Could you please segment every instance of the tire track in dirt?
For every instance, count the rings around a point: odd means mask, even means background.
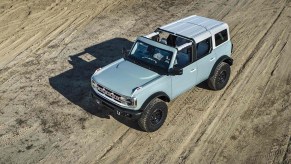
[[[115,148],[115,145],[121,142],[122,142],[122,141],[128,132],[129,132],[130,128],[128,128],[123,134],[122,133],[120,137],[119,135],[119,138],[115,141],[114,141],[112,145],[105,149],[105,151],[103,155],[102,153],[98,159],[97,158],[97,163],[99,163],[99,161],[103,159],[113,148],[114,146]]]
[[[42,36],[40,31],[33,36],[31,37],[26,41],[23,41],[27,39],[24,35],[23,39],[18,40],[5,49],[2,49],[4,50],[0,52],[2,55],[3,62],[0,62],[0,64],[1,66],[5,67],[6,62],[4,61],[13,61],[17,56],[17,54],[19,54],[23,51],[24,51],[32,44],[38,39]]]
[[[241,74],[241,73],[245,68],[245,67],[253,57],[254,55],[258,50],[260,46],[265,38],[270,29],[273,27],[273,23],[275,23],[281,14],[284,8],[282,8],[282,9],[279,13],[275,18],[272,24],[271,22],[270,28],[269,26],[266,31],[258,42],[255,47],[256,47],[250,54],[246,61],[243,63],[238,72],[231,80],[224,90],[222,94],[218,97],[216,98],[219,98],[215,101],[213,102],[212,100],[212,106],[207,110],[209,111],[204,117],[204,118],[208,118],[208,116],[211,108],[212,110],[218,101],[219,103],[224,96],[229,87],[233,84]],[[191,136],[184,145],[188,145],[188,144],[192,138]],[[194,135],[195,133],[195,129],[192,134]],[[200,137],[201,139],[201,134],[200,136],[197,140],[199,140]],[[235,92],[234,90],[233,93]],[[183,150],[185,149],[180,149]]]
[[[246,60],[242,66],[239,70],[237,74],[236,74],[234,78],[235,80],[237,76],[243,71],[250,60],[252,60],[252,57],[253,59],[255,53],[257,53],[259,49],[258,47],[262,47],[261,46],[263,43],[263,41],[269,32],[277,21],[281,15],[283,11],[285,8],[285,3],[284,5],[277,16],[276,17],[272,22],[270,27],[267,28],[267,30],[261,38],[258,43],[255,47],[256,47],[251,53]]]
[[[226,113],[229,115],[235,115],[234,112],[233,113],[229,114],[231,113]],[[249,66],[249,64],[247,64],[248,66],[248,70],[252,70]],[[282,49],[280,51],[283,49],[280,47],[276,47],[278,49]],[[223,145],[219,148],[222,149],[224,146]],[[218,135],[216,134],[213,132],[212,131],[213,135]],[[223,105],[226,106],[221,109],[226,109],[224,108],[228,105]],[[219,129],[217,128],[209,128],[212,129]],[[257,46],[259,48],[263,46]],[[282,30],[283,32],[281,33],[284,33],[284,30]],[[253,64],[255,66],[258,64]],[[245,86],[240,86],[242,88]],[[256,61],[260,61],[258,60],[253,60]],[[228,121],[231,122],[233,123],[233,121]],[[209,138],[208,139],[206,138],[205,140],[208,140]],[[254,77],[250,77],[248,78],[252,78]],[[272,47],[274,48],[276,46]],[[257,55],[256,58],[258,58]],[[219,126],[216,124],[215,124],[215,125]],[[228,131],[227,131],[228,133],[230,132]],[[279,36],[280,37],[283,35]],[[283,46],[284,48],[284,43]],[[266,39],[265,37],[264,39]],[[223,120],[222,118],[221,120]]]
[[[1,90],[6,88],[8,84],[9,85],[14,85],[15,87],[15,82],[14,84],[9,82],[7,82],[7,80],[12,81],[14,81],[13,78],[5,78],[12,74],[12,76],[17,77],[21,79],[22,76],[17,76],[26,72],[20,69],[26,64],[25,60],[19,58],[23,57],[27,59],[28,57],[33,58],[37,57],[38,53],[34,53],[41,49],[45,46],[56,40],[55,38],[58,37],[60,42],[63,42],[61,46],[63,50],[66,46],[66,44],[70,43],[73,39],[75,36],[78,29],[82,28],[87,24],[95,17],[98,12],[94,11],[94,13],[90,12],[91,15],[89,17],[84,14],[77,14],[73,15],[70,19],[63,19],[67,22],[61,24],[57,27],[53,29],[50,29],[49,33],[45,32],[44,35],[47,35],[39,38],[46,38],[43,40],[39,41],[35,41],[32,46],[29,46],[18,58],[23,61],[10,63],[10,65],[14,65],[15,66],[11,69],[3,72],[6,76],[2,76],[1,80],[6,79],[5,81],[6,85],[1,85]],[[18,98],[16,97],[20,97],[23,96],[23,90],[19,90],[14,94],[17,96],[12,99],[14,100]],[[17,140],[22,139],[28,137],[22,133],[21,132],[17,138]],[[8,144],[9,145],[16,141],[9,138],[7,142]],[[40,65],[38,64],[32,67],[36,68],[40,67]],[[11,101],[6,105],[12,106],[12,102]],[[15,70],[16,70],[19,69],[21,70],[15,74]],[[2,105],[3,99],[1,99],[1,107],[3,107]],[[107,7],[108,11],[111,7]],[[104,12],[104,9],[99,10]],[[35,74],[41,74],[41,72],[37,73]],[[54,20],[57,17],[53,17]],[[71,33],[67,31],[72,31],[72,33]],[[63,34],[60,37],[59,34]],[[22,44],[22,41],[18,42]],[[31,52],[34,52],[30,54],[27,54]]]
[[[20,138],[23,138],[36,131],[39,125],[37,124],[35,124],[31,127],[24,127],[17,130],[19,131],[15,132],[11,132],[7,133],[4,135],[0,137],[0,145],[4,147],[12,144],[20,140]]]
[[[41,13],[39,16],[35,16],[39,14],[38,13],[34,14],[28,16],[27,19],[22,19],[20,18],[9,22],[17,22],[21,24],[21,26],[10,26],[10,29],[7,29],[5,35],[3,36],[9,36],[14,35],[21,31],[25,28],[27,28],[33,26],[34,26],[40,22],[38,21],[40,21],[46,18],[47,18],[51,17],[47,15],[52,15],[56,14],[52,11],[48,11],[47,9],[44,11],[38,12]],[[26,12],[24,13],[20,11],[13,11],[19,15],[23,15],[27,14]],[[10,24],[11,23],[5,23],[3,27],[4,27]],[[2,18],[6,18],[4,17],[2,16]],[[48,12],[50,13],[45,13]],[[1,38],[3,37],[2,35]],[[56,13],[58,13],[57,11]]]
[[[258,100],[261,102],[266,94],[266,93],[269,88],[269,84],[271,81],[271,79],[275,71],[278,67],[280,59],[282,56],[283,51],[285,48],[288,42],[288,39],[287,40],[282,47],[280,51],[276,57],[275,61],[276,61],[275,65],[272,71],[271,72],[271,76],[269,76],[269,78],[267,82],[265,87],[264,88],[263,92],[260,99]],[[289,38],[290,34],[290,32],[287,37],[288,38]],[[282,33],[283,35],[283,32]]]
[[[26,3],[24,2],[20,3],[22,2],[18,3],[17,3],[13,5],[10,9],[11,10],[9,10],[6,12],[2,13],[2,16],[0,17],[0,21],[4,20],[2,19],[7,17],[8,17],[8,16],[13,14],[17,12],[15,11],[17,11],[21,8],[25,7],[26,6],[22,6]]]
[[[64,24],[67,20],[76,18],[80,15],[86,15],[87,18],[93,17],[100,12],[104,11],[104,9],[98,9],[101,11],[95,10],[97,11],[85,10],[77,13],[77,12],[71,9],[68,9],[71,7],[63,7],[65,9],[60,12],[55,12],[60,9],[59,8],[63,8],[62,7],[62,5],[66,5],[66,3],[58,4],[58,1],[55,1],[56,5],[52,4],[51,6],[58,6],[58,8],[57,8],[52,7],[48,8],[44,11],[41,12],[45,14],[42,14],[37,17],[32,17],[33,15],[27,20],[24,22],[20,20],[23,25],[19,27],[13,27],[16,29],[14,30],[9,29],[4,36],[2,34],[2,39],[4,39],[8,37],[13,33],[14,36],[21,36],[28,33],[38,30],[43,31],[43,35],[46,35],[47,31],[54,30],[55,26],[55,24]],[[3,68],[5,63],[7,63],[8,64],[6,60],[2,60],[2,62],[0,66]],[[64,27],[64,30],[68,27],[71,25],[67,25],[69,26]],[[45,36],[40,37],[45,39]],[[110,9],[109,8],[108,5],[106,8]],[[16,56],[14,55],[8,55],[11,56]],[[9,46],[7,49],[9,50]],[[12,59],[9,61],[12,61],[13,57]],[[14,43],[15,44],[18,42]],[[29,46],[32,44],[28,45]]]
[[[291,134],[290,134],[288,142],[287,147],[284,154],[282,161],[283,163],[287,163],[291,161]]]
[[[58,30],[62,30],[64,29],[60,26],[58,27],[54,30],[53,29],[52,33],[48,34],[47,38],[51,38],[49,36],[53,35],[52,36],[59,34],[57,33],[62,33]],[[18,142],[16,141],[20,139],[18,138],[23,138],[27,136],[28,130],[26,134],[25,132],[26,135],[23,134],[25,133],[20,133],[20,132],[16,135],[19,137],[13,139],[15,140],[13,141],[8,142],[11,144],[13,142]],[[75,20],[68,21],[65,23],[61,25],[66,27],[66,25],[67,27],[69,23],[70,25],[74,22],[75,22],[76,19],[80,19],[81,18],[81,22],[78,23],[80,23],[84,22],[82,21],[82,17],[79,17],[80,18],[76,18]],[[18,99],[16,98],[20,96],[22,91],[17,91],[20,93],[16,93],[16,96],[12,99]],[[37,50],[38,50],[38,48],[34,49]],[[8,105],[10,104],[6,104],[6,106]],[[33,132],[32,130],[31,133]],[[77,24],[79,25],[81,24]]]

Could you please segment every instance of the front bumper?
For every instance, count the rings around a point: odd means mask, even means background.
[[[118,115],[118,116],[122,116],[131,119],[139,119],[141,117],[142,111],[140,110],[132,110],[120,107],[114,104],[100,96],[92,89],[91,92],[91,96],[97,103],[97,104],[106,106],[112,112]]]

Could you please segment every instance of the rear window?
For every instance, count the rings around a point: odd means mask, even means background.
[[[224,30],[216,34],[215,35],[215,45],[218,46],[228,40],[228,36],[227,29]]]

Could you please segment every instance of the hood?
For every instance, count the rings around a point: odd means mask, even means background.
[[[112,65],[106,68],[106,66],[101,72],[94,75],[92,77],[96,82],[105,87],[120,94],[127,96],[131,96],[133,92],[136,88],[141,86],[152,80],[156,79],[157,78],[161,76],[157,73],[152,71],[130,62],[125,60],[122,60],[122,61]]]

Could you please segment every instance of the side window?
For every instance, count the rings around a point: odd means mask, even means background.
[[[228,34],[227,29],[224,30],[216,34],[215,35],[215,45],[218,46],[228,40]]]
[[[211,37],[209,38],[204,40],[196,44],[197,60],[200,59],[209,54],[211,47]]]
[[[183,49],[179,51],[178,52],[174,63],[174,67],[181,68],[183,68],[187,66],[191,63],[192,53],[192,48],[190,47],[188,47]]]

